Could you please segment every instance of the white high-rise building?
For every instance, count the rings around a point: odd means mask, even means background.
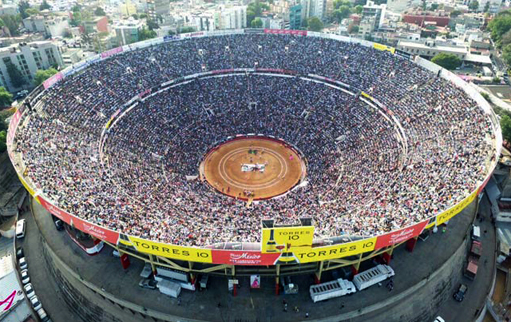
[[[239,29],[246,28],[247,26],[246,16],[247,6],[240,6],[226,7],[220,6],[215,14],[215,22],[218,29]]]

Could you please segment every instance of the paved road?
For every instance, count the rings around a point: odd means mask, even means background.
[[[461,271],[460,276],[462,283],[468,286],[468,291],[465,298],[461,303],[456,301],[451,297],[450,301],[445,302],[441,307],[438,314],[443,317],[446,321],[473,321],[478,313],[485,298],[493,278],[493,273],[495,269],[495,246],[496,238],[494,225],[490,221],[491,206],[485,193],[480,203],[479,209],[479,213],[483,221],[477,223],[481,228],[481,240],[483,247],[483,252],[479,263],[480,263],[476,277],[473,281],[463,276]],[[459,286],[457,283],[451,290],[451,295],[455,292]]]
[[[344,313],[355,312],[359,309],[389,299],[389,291],[385,288],[373,287],[352,296],[315,304],[310,300],[307,290],[312,281],[311,276],[295,277],[295,281],[301,288],[299,295],[275,297],[273,279],[262,278],[262,289],[252,290],[248,288],[248,277],[240,276],[241,288],[238,296],[234,298],[227,291],[227,280],[223,277],[212,277],[208,290],[201,292],[182,291],[180,304],[176,300],[162,295],[156,291],[141,289],[137,286],[142,265],[141,261],[130,257],[132,266],[125,272],[121,267],[119,259],[112,256],[107,246],[98,256],[89,257],[73,243],[65,232],[57,232],[48,213],[34,202],[35,215],[42,233],[54,252],[85,280],[90,281],[107,292],[116,295],[120,298],[169,314],[188,316],[209,321],[257,320],[262,321],[294,321],[304,319],[304,312],[310,312],[310,320]],[[396,296],[419,281],[428,277],[435,270],[448,260],[453,251],[460,245],[466,235],[466,230],[472,220],[473,204],[468,209],[450,221],[448,233],[432,235],[426,242],[419,241],[413,254],[408,253],[403,247],[396,248],[391,265],[396,271],[395,288],[391,295]],[[69,321],[69,312],[66,308],[68,300],[60,296],[56,288],[57,281],[47,278],[50,273],[41,271],[40,276],[34,278],[36,293],[40,290],[49,296],[56,292],[56,300],[41,300],[55,318],[54,321]],[[31,252],[27,256],[29,263],[41,261],[40,247],[36,238],[29,237],[26,242],[30,243]],[[300,313],[282,311],[282,298],[288,299],[289,307],[300,306]],[[28,234],[36,236],[35,223],[30,216]],[[326,273],[321,280],[326,281],[333,279],[331,273]],[[389,321],[383,314],[373,321]],[[340,303],[344,303],[344,308],[340,308]],[[221,302],[221,308],[216,306]],[[432,315],[434,311],[426,313]]]

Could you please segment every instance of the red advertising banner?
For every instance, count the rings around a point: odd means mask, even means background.
[[[421,234],[426,225],[428,224],[429,220],[417,224],[403,229],[402,229],[383,235],[377,237],[375,249],[379,249],[385,247],[395,244],[403,242],[409,239],[417,236]]]
[[[275,29],[264,29],[264,33],[271,34],[281,34],[292,35],[307,36],[307,31],[305,30],[293,30]]]
[[[492,175],[491,172],[487,177],[483,183],[478,189],[478,190],[477,194],[479,195],[485,187],[489,181],[489,180]]]
[[[211,250],[212,256],[212,262],[215,264],[242,265],[274,265],[281,253],[266,253],[264,254],[258,251],[247,251],[225,250]]]
[[[63,74],[60,72],[43,82],[43,87],[46,89],[52,86],[56,83],[64,78]]]
[[[123,52],[123,46],[119,47],[103,52],[100,54],[101,58],[106,58],[118,53]]]
[[[75,228],[93,236],[99,239],[109,242],[116,245],[119,238],[119,233],[110,230],[87,222],[77,217],[72,215],[53,205],[40,196],[37,197],[40,204],[47,210],[54,215]]]

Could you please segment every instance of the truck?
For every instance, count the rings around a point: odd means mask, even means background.
[[[470,251],[470,255],[475,257],[479,259],[482,253],[482,245],[480,241],[473,241],[472,244]]]
[[[387,279],[395,275],[394,270],[389,266],[380,264],[370,269],[358,274],[354,276],[353,282],[359,291],[369,287]]]
[[[356,292],[355,285],[350,281],[343,279],[339,278],[339,279],[332,281],[327,282],[320,284],[310,286],[310,294],[312,299],[314,303],[332,298],[343,296],[347,294],[351,294]]]
[[[176,298],[180,295],[181,290],[181,286],[177,283],[168,280],[162,279],[164,280],[159,281],[157,285],[157,287],[161,293]]]
[[[474,280],[478,270],[478,266],[479,262],[477,257],[471,256],[469,256],[468,259],[467,265],[464,274],[464,276],[472,280]]]

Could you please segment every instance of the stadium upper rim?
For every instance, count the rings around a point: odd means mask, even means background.
[[[458,213],[475,198],[488,181],[497,162],[502,140],[499,124],[489,104],[470,86],[453,74],[425,60],[415,57],[415,63],[431,71],[440,73],[442,77],[462,88],[468,96],[475,100],[488,116],[491,121],[495,135],[494,146],[495,157],[487,168],[488,172],[484,181],[479,183],[477,188],[459,203],[436,214],[424,222],[421,231],[426,228],[443,223]],[[114,232],[95,223],[90,223],[73,214],[69,214],[60,209],[39,190],[34,190],[35,185],[30,180],[24,176],[21,159],[15,153],[13,143],[15,139],[18,123],[23,118],[24,108],[21,108],[11,120],[7,141],[9,155],[22,182],[30,193],[51,212],[63,218],[67,216],[67,223],[74,218],[76,222],[83,222],[82,230],[104,240],[111,241],[109,235],[118,235],[111,240],[119,240],[119,232]],[[45,90],[61,80],[85,69],[91,64],[101,60],[105,60],[118,53],[163,43],[196,37],[219,36],[230,34],[239,34],[253,32],[252,30],[238,30],[236,31],[206,32],[192,33],[170,38],[166,37],[117,48],[94,57],[64,70],[45,82],[42,88],[38,88],[29,95],[26,102],[34,107],[44,96]],[[363,46],[372,47],[381,50],[385,50],[395,53],[393,48],[361,40],[338,36],[310,32],[294,31],[287,32],[279,31],[265,31],[265,33],[279,33],[294,34],[309,37],[319,37],[332,39],[345,42],[359,43]],[[371,236],[350,238],[349,236],[334,236],[314,243],[320,245],[342,243],[373,237]],[[126,109],[139,99],[143,99],[152,91],[148,90],[134,97],[124,105]],[[203,245],[209,248],[230,248],[229,243],[223,243],[215,246]],[[257,250],[255,245],[241,245],[241,249]],[[334,80],[323,77],[323,81],[341,85],[339,81]],[[374,104],[379,104],[378,100],[366,94],[366,98]],[[384,235],[401,232],[408,227],[401,227],[393,232]],[[109,120],[115,122],[115,115]],[[239,243],[234,243],[240,247]]]

